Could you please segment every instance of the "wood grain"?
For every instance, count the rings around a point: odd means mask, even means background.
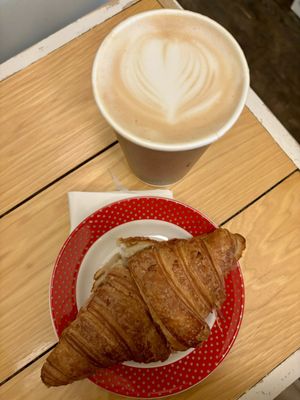
[[[247,249],[242,261],[246,292],[245,314],[239,335],[230,353],[218,369],[202,383],[181,395],[173,397],[179,400],[198,400],[199,398],[224,400],[237,398],[293,352],[300,346],[300,338],[298,334],[300,327],[299,263],[300,257],[300,174],[298,171],[232,220],[226,225],[230,230],[242,233],[247,239]],[[88,398],[92,400],[100,399],[104,400],[122,399],[122,397],[110,394],[93,385],[88,381],[78,382],[67,387],[47,389],[40,381],[39,376],[43,358],[29,367],[5,384],[0,390],[0,394],[7,400],[40,399],[48,400],[52,399],[77,400]]]
[[[1,97],[1,110],[0,117],[1,135],[0,158],[0,178],[1,196],[0,215],[46,185],[96,153],[115,140],[113,131],[104,120],[97,108],[93,97],[91,83],[91,71],[95,54],[101,42],[108,32],[119,22],[129,16],[146,10],[161,7],[155,0],[143,0],[101,24],[18,73],[0,83]]]
[[[6,344],[0,362],[0,380],[4,379],[40,354],[55,342],[55,338],[50,319],[48,303],[48,286],[54,261],[60,248],[67,236],[69,227],[68,218],[67,192],[72,190],[93,191],[106,191],[115,189],[111,176],[112,173],[129,189],[140,189],[148,187],[139,182],[129,170],[119,146],[115,146],[3,218],[0,230],[2,245],[0,249],[0,258],[2,262],[0,282],[0,315],[1,337]],[[201,210],[218,223],[224,221],[295,169],[294,165],[259,124],[247,109],[230,133],[211,146],[183,181],[173,186],[175,198]]]

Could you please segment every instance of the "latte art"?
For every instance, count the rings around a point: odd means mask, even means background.
[[[157,37],[146,37],[137,41],[135,48],[131,49],[124,55],[120,69],[123,82],[128,91],[127,96],[131,95],[151,113],[155,113],[154,117],[170,124],[175,124],[191,117],[197,113],[202,112],[217,102],[221,95],[220,85],[222,76],[220,63],[216,56],[208,49],[199,45],[187,43],[181,40],[175,40]]]
[[[217,134],[236,111],[245,87],[245,62],[238,46],[228,34],[210,20],[188,12],[175,13],[171,13],[162,15],[158,12],[141,14],[140,20],[131,25],[129,20],[119,26],[104,42],[99,50],[96,73],[96,82],[97,94],[101,99],[101,110],[108,119],[114,122],[118,129],[143,140],[162,144],[191,142],[201,139],[206,139]]]

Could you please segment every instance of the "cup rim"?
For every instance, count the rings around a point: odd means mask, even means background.
[[[92,72],[92,86],[94,98],[99,109],[105,119],[121,136],[137,145],[154,150],[165,151],[181,151],[190,150],[209,145],[224,135],[235,123],[239,117],[245,105],[249,89],[250,83],[249,67],[243,51],[238,43],[231,33],[216,21],[206,16],[188,10],[162,9],[142,12],[127,18],[114,27],[103,40],[98,49],[93,63]],[[172,15],[183,13],[186,15],[191,15],[199,20],[208,22],[228,38],[239,54],[244,76],[242,93],[240,99],[235,108],[231,116],[225,124],[216,132],[203,139],[198,139],[185,143],[173,143],[175,144],[157,142],[139,138],[138,136],[129,132],[115,120],[111,116],[100,96],[96,88],[97,76],[97,68],[102,50],[109,42],[112,36],[116,34],[125,27],[139,20],[153,15],[160,14]]]

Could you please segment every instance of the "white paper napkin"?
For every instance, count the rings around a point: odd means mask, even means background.
[[[162,190],[156,189],[158,190],[134,191],[126,191],[104,192],[69,192],[68,195],[69,208],[70,220],[70,225],[71,231],[84,219],[95,211],[101,208],[110,203],[127,198],[142,196],[156,196],[169,198],[173,198],[173,192],[169,190]]]

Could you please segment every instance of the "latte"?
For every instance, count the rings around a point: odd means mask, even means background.
[[[100,47],[95,62],[93,74],[95,96],[102,112],[116,130],[140,141],[167,145],[200,142],[209,143],[226,131],[233,123],[241,111],[249,84],[247,64],[239,46],[227,31],[210,19],[188,11],[176,12],[163,10],[164,12],[154,11],[140,14],[123,22],[109,34]]]

